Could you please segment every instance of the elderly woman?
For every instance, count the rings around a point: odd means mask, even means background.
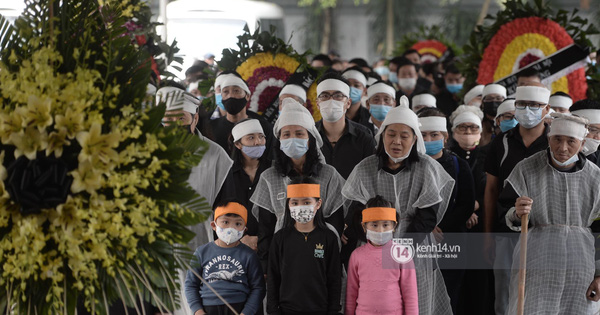
[[[344,223],[343,199],[340,192],[345,180],[332,166],[326,164],[319,150],[323,143],[320,135],[315,126],[313,118],[309,111],[295,100],[289,98],[284,100],[282,112],[275,124],[273,131],[280,144],[274,147],[275,155],[274,165],[263,172],[250,201],[254,204],[253,213],[258,219],[258,254],[264,269],[267,270],[268,254],[269,247],[274,233],[282,228],[286,199],[286,188],[293,178],[301,175],[313,178],[320,186],[320,194],[323,204],[321,209],[326,220],[340,236],[343,229]]]
[[[391,201],[399,214],[400,220],[394,236],[413,237],[413,244],[431,244],[435,242],[431,232],[442,219],[453,189],[454,182],[441,165],[425,154],[425,149],[417,116],[408,107],[408,98],[402,97],[400,106],[390,110],[376,135],[378,145],[376,154],[365,159],[356,166],[342,189],[343,196],[355,203],[365,204],[369,199],[379,195]],[[414,257],[415,265],[417,269],[417,279],[420,314],[452,314],[450,302],[440,270],[436,266],[435,259]]]

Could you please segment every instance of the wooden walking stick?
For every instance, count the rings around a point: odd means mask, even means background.
[[[527,262],[526,258],[527,254],[527,244],[528,222],[528,218],[529,214],[527,213],[521,217],[521,229],[520,252],[519,274],[518,283],[518,294],[517,315],[524,315],[525,286],[526,274],[526,266]]]

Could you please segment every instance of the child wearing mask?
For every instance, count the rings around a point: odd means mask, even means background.
[[[340,312],[341,278],[341,266],[339,252],[338,237],[326,226],[321,210],[320,185],[308,177],[303,177],[293,181],[287,188],[287,200],[284,221],[284,227],[274,235],[269,252],[267,309],[267,314],[306,314],[323,315],[336,314]]]
[[[394,262],[391,256],[392,239],[398,220],[396,209],[382,197],[378,195],[367,202],[366,207],[362,212],[362,224],[368,243],[354,250],[349,261],[345,313],[349,315],[376,314],[405,315],[418,315],[418,296],[416,272],[412,261],[402,265]]]
[[[257,254],[247,246],[240,242],[246,228],[247,216],[247,209],[238,202],[225,201],[215,208],[214,221],[210,223],[218,237],[215,241],[201,246],[195,251],[190,270],[188,270],[184,286],[188,304],[194,315],[210,314],[235,314],[229,309],[229,305],[239,314],[248,315],[257,313],[261,302],[265,295],[265,289],[263,272]],[[200,280],[200,275],[205,281]],[[213,290],[221,296],[217,296]]]

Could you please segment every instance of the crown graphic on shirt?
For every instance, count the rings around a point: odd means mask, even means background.
[[[319,243],[320,244],[316,244],[316,249],[318,249],[322,250],[324,247],[324,245],[323,245]]]

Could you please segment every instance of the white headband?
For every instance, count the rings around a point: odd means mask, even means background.
[[[577,110],[572,112],[573,115],[578,115],[576,116],[584,117],[588,119],[590,124],[600,124],[600,109],[580,109],[582,110]]]
[[[561,95],[554,95],[549,98],[549,103],[551,107],[556,107],[569,109],[573,103],[573,100],[569,97],[568,97]]]
[[[188,85],[187,90],[187,92],[190,92],[195,89],[198,89],[199,81],[194,81],[196,82],[192,82]]]
[[[373,77],[369,77],[367,80],[367,86],[371,86],[373,84],[378,81],[377,79]]]
[[[354,79],[361,83],[366,87],[367,85],[367,78],[360,72],[356,70],[349,70],[342,73],[342,76],[347,79]]]
[[[482,95],[484,87],[484,85],[478,85],[474,87],[465,94],[464,99],[465,104],[470,104],[468,103],[476,97]]]
[[[447,132],[447,122],[445,117],[430,116],[428,117],[421,117],[419,118],[420,128],[421,131],[440,131]]]
[[[222,74],[217,76],[214,83],[214,88],[219,87],[221,86],[222,82],[226,77],[231,76],[235,76],[235,75],[228,73],[226,74]]]
[[[196,114],[199,103],[198,99],[192,95],[179,88],[175,87],[163,87],[157,91],[156,96],[156,103],[164,102],[166,106],[166,110],[170,111],[177,110],[183,110],[192,114]]]
[[[514,106],[515,100],[513,99],[507,99],[501,103],[497,110],[497,114],[495,118],[497,118],[503,114],[508,112],[510,111],[514,111],[516,110],[515,105]]]
[[[228,75],[220,82],[221,84],[221,90],[222,90],[227,87],[232,86],[237,86],[241,88],[243,90],[249,95],[251,94],[249,89],[246,83],[240,78],[234,75]]]
[[[323,141],[318,130],[317,129],[313,118],[309,111],[301,104],[291,98],[286,98],[283,103],[281,113],[275,123],[273,130],[275,137],[279,139],[280,135],[279,136],[280,131],[284,126],[297,125],[304,128],[315,137],[318,149],[322,147]]]
[[[550,130],[548,133],[548,137],[556,135],[566,136],[575,138],[579,140],[583,140],[587,134],[587,129],[585,123],[566,118],[565,116],[557,116],[555,113],[553,116],[554,118],[550,126]]]
[[[429,107],[436,107],[436,99],[433,95],[429,94],[418,94],[420,95],[415,95],[412,99],[412,104],[413,108],[416,106],[423,105]]]
[[[255,133],[259,133],[264,135],[264,132],[260,123],[257,119],[250,119],[237,124],[233,127],[232,131],[233,141],[237,141],[246,135]]]
[[[533,101],[545,104],[548,104],[551,92],[547,88],[543,87],[533,86],[520,86],[516,88],[516,93],[515,97],[516,101]]]
[[[150,83],[147,84],[146,93],[148,95],[155,95],[157,91],[157,87]]]
[[[459,125],[465,123],[471,123],[475,124],[480,127],[479,128],[480,132],[482,131],[481,119],[474,113],[469,111],[466,111],[460,114],[454,119],[452,128],[453,130]]]
[[[367,90],[367,94],[368,98],[372,98],[375,94],[382,93],[390,95],[391,97],[395,99],[395,96],[396,92],[394,88],[384,83],[378,83],[371,85]]]
[[[288,94],[296,96],[300,98],[304,102],[306,102],[306,92],[303,87],[299,86],[295,84],[288,84],[283,87],[279,95]]]
[[[499,84],[488,84],[483,88],[482,92],[482,96],[484,97],[491,94],[498,94],[504,97],[505,99],[507,96],[507,92],[505,87]]]
[[[318,84],[317,87],[317,96],[319,96],[322,92],[331,90],[334,91],[339,91],[347,97],[349,97],[350,89],[350,88],[347,84],[342,81],[335,79],[326,79]]]

